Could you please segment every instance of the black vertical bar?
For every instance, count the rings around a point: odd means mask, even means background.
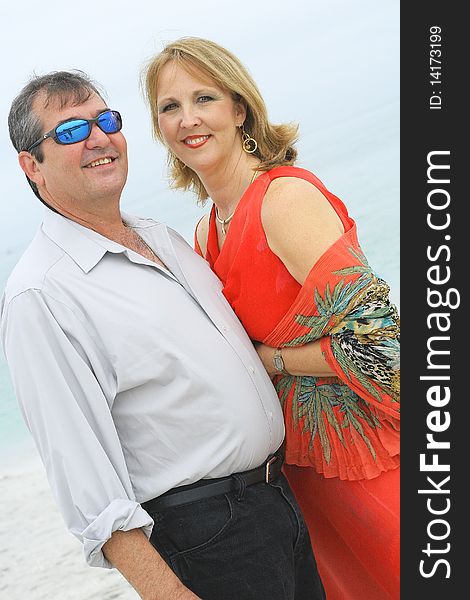
[[[464,310],[467,296],[470,257],[466,207],[470,205],[469,193],[463,190],[464,173],[470,169],[464,162],[469,150],[464,151],[463,141],[469,132],[469,111],[464,110],[469,35],[459,3],[430,1],[421,4],[401,3],[401,246],[402,398],[401,571],[401,600],[459,598],[468,596],[466,556],[464,537],[470,529],[464,510],[468,502],[465,496],[469,431],[465,426],[470,405],[466,372],[470,373],[468,342],[470,328]]]

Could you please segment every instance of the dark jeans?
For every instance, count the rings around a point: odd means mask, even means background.
[[[185,585],[204,600],[324,600],[326,596],[318,574],[308,532],[294,496],[285,478],[281,476],[280,480],[270,484],[260,483],[244,488],[242,481],[238,492],[221,495],[183,505],[152,514],[155,524],[150,541]]]

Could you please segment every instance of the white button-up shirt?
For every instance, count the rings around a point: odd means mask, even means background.
[[[281,445],[285,431],[278,397],[246,333],[223,296],[220,282],[207,265],[176,232],[150,219],[138,219],[124,214],[124,218],[155,251],[171,273],[131,250],[47,209],[44,220],[38,233],[10,276],[2,302],[1,335],[15,393],[45,466],[54,497],[71,532],[83,542],[86,558],[91,565],[110,566],[100,549],[114,531],[142,527],[149,536],[153,521],[139,504],[174,487],[257,467]]]

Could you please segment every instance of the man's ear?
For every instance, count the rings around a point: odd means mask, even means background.
[[[44,179],[41,173],[40,164],[37,160],[33,155],[26,151],[21,151],[18,156],[18,161],[21,168],[29,179],[38,185],[43,185]]]

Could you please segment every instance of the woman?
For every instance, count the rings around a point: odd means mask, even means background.
[[[146,71],[146,91],[151,109],[155,136],[167,146],[173,187],[193,190],[202,202],[210,196],[213,204],[210,214],[202,218],[196,229],[196,250],[205,257],[224,285],[224,293],[248,332],[278,392],[284,410],[286,426],[286,474],[301,504],[309,529],[328,600],[382,600],[399,598],[398,552],[399,532],[399,345],[398,315],[388,298],[388,285],[373,273],[358,243],[355,225],[342,202],[309,171],[295,167],[297,127],[271,124],[258,88],[239,60],[219,45],[199,38],[184,38],[170,44],[151,61]]]

